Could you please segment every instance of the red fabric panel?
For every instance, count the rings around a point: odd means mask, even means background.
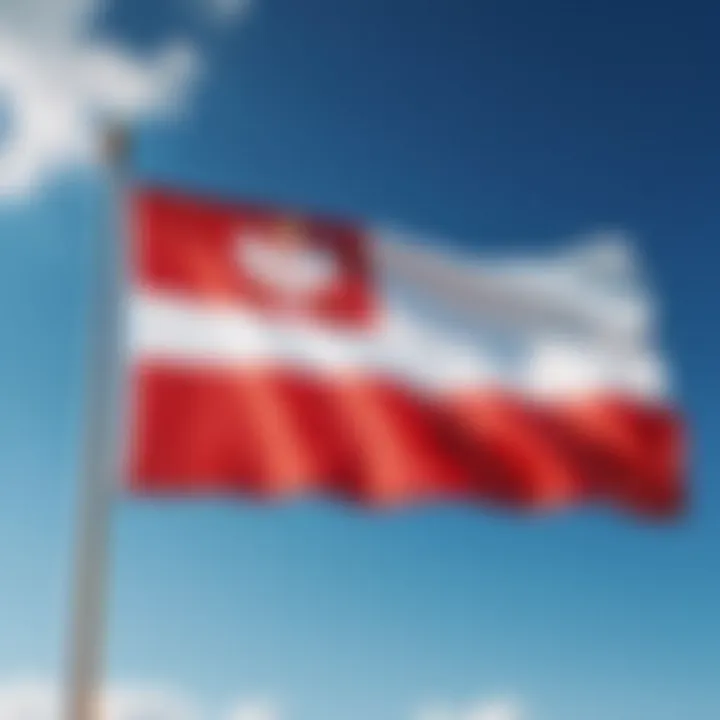
[[[290,370],[193,368],[148,364],[136,369],[133,430],[129,472],[132,491],[149,494],[233,494],[263,497],[285,497],[300,494],[327,494],[378,507],[437,500],[458,501],[490,501],[515,507],[542,509],[592,501],[611,502],[640,513],[663,515],[675,513],[681,506],[682,439],[679,419],[668,409],[610,397],[593,397],[581,402],[537,404],[506,393],[472,392],[429,399],[401,386],[381,380],[304,375]]]

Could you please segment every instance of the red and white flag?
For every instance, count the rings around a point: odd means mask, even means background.
[[[241,494],[259,497],[329,494],[376,506],[428,501],[487,501],[531,508],[548,508],[589,501],[612,503],[647,514],[672,514],[682,502],[682,439],[679,419],[666,399],[666,373],[652,337],[651,303],[638,286],[629,253],[621,244],[607,244],[541,262],[503,261],[469,262],[356,226],[246,205],[227,205],[160,191],[138,191],[132,200],[133,232],[130,263],[129,344],[132,384],[129,487],[146,494]]]

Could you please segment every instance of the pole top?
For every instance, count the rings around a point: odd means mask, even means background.
[[[102,144],[103,159],[108,165],[112,169],[121,171],[125,169],[130,158],[132,148],[131,135],[130,129],[124,124],[114,123],[105,128]]]

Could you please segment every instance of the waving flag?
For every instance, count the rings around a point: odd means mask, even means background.
[[[130,262],[129,341],[132,390],[128,484],[134,492],[152,494],[240,494],[266,498],[325,493],[376,506],[432,501],[486,501],[527,508],[549,508],[590,501],[616,504],[643,514],[675,513],[682,501],[682,447],[680,422],[666,398],[666,373],[652,336],[652,306],[640,287],[628,249],[615,243],[541,261],[469,261],[389,233],[247,205],[228,205],[161,191],[139,191],[133,199],[133,232]]]

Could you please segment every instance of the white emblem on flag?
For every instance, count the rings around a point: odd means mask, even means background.
[[[300,297],[317,293],[327,289],[335,282],[339,273],[338,261],[333,253],[325,249],[313,247],[301,230],[288,226],[276,231],[270,235],[260,235],[256,232],[239,236],[236,248],[236,259],[245,271],[282,295],[296,297]]]

